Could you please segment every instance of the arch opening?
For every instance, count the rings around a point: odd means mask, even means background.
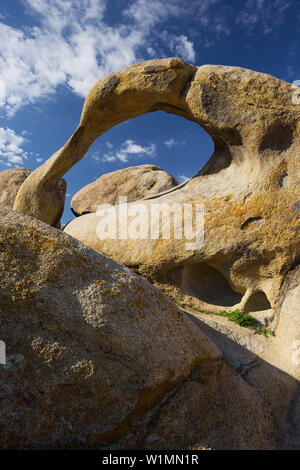
[[[167,272],[165,276],[165,281],[181,290],[183,294],[193,297],[203,302],[216,306],[227,307],[231,307],[239,303],[242,299],[242,295],[234,291],[226,279],[217,269],[206,263],[201,263],[184,265]]]
[[[244,307],[244,311],[247,312],[257,312],[271,309],[272,308],[270,303],[266,295],[263,291],[259,290],[253,293],[249,298],[246,303]]]
[[[119,169],[129,166],[151,163],[158,165],[176,177],[176,170],[185,172],[191,177],[203,170],[215,154],[214,160],[223,159],[225,152],[227,162],[231,159],[225,143],[220,141],[210,134],[206,128],[197,122],[179,114],[158,109],[128,119],[106,131],[105,135],[95,140],[89,152],[106,153],[105,142],[115,143],[113,151],[117,152],[125,141],[130,139],[145,148],[152,144],[156,146],[156,152],[151,155],[144,153],[127,154],[127,161],[114,160]],[[111,171],[112,164],[108,166],[108,171]]]
[[[213,138],[215,145],[214,153],[205,167],[200,170],[200,174],[216,173],[230,165],[232,159],[243,158],[240,147],[242,142],[240,131],[233,127],[232,120],[227,118],[231,113],[231,102],[220,95],[211,86],[207,87],[202,83],[202,92],[199,97],[196,108],[193,104],[193,93],[197,95],[196,89],[192,89],[192,84],[199,69],[177,58],[168,58],[154,64],[139,63],[109,75],[98,81],[89,92],[84,104],[79,125],[75,132],[62,148],[57,151],[40,167],[35,170],[22,185],[17,195],[14,207],[16,211],[38,218],[52,225],[57,217],[57,208],[53,205],[47,204],[49,194],[48,183],[55,182],[67,172],[70,168],[81,160],[95,140],[118,124],[136,117],[160,110],[193,121],[203,128]],[[47,209],[45,214],[45,204]]]
[[[206,166],[214,152],[214,141],[204,128],[197,123],[180,116],[162,111],[154,111],[130,119],[110,129],[92,144],[86,156],[65,175],[68,185],[68,191],[73,196],[86,186],[105,174],[124,169],[128,167],[148,164],[152,164],[160,167],[175,178],[179,185],[188,179],[196,175],[199,169]],[[67,203],[62,220],[63,225],[73,219],[74,214]],[[141,153],[129,153],[123,152],[129,139],[133,145],[140,148]],[[149,151],[155,147],[155,152]]]

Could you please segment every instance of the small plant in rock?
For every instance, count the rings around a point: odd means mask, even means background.
[[[176,305],[180,307],[180,308],[184,308],[184,306],[181,302],[177,301],[176,300]]]
[[[255,330],[256,332],[256,333],[266,336],[275,336],[275,335],[274,331],[268,328],[257,326]]]
[[[227,317],[230,320],[243,327],[253,327],[256,320],[253,316],[238,309],[237,309],[233,311],[223,311],[219,312],[219,315]]]
[[[253,330],[257,333],[266,336],[270,335],[271,336],[275,335],[274,331],[268,328],[257,326],[255,328],[256,319],[251,315],[238,309],[232,311],[219,311],[218,315],[226,317],[240,326]]]

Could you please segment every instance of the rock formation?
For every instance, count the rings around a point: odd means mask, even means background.
[[[6,170],[0,172],[0,207],[3,208],[8,207],[13,209],[15,199],[18,191],[20,187],[32,171],[26,168],[14,168]]]
[[[300,363],[297,359],[300,336],[298,316],[299,293],[300,225],[300,104],[293,99],[295,88],[291,85],[268,75],[236,67],[208,65],[196,67],[175,58],[137,64],[103,78],[92,88],[85,102],[79,126],[67,144],[27,178],[19,190],[14,207],[16,211],[39,218],[50,224],[54,224],[57,216],[55,207],[50,205],[46,212],[49,187],[83,156],[93,141],[116,124],[148,112],[161,110],[181,116],[201,125],[214,140],[215,150],[207,164],[190,180],[175,188],[143,201],[144,219],[149,219],[154,205],[165,204],[172,212],[178,205],[190,204],[195,212],[197,204],[204,206],[205,242],[192,250],[184,238],[178,239],[174,235],[183,223],[176,221],[170,238],[134,238],[112,239],[99,237],[102,220],[96,213],[83,215],[70,222],[64,231],[101,253],[135,270],[192,312],[202,329],[218,346],[231,366],[240,374],[262,399],[276,423],[281,423],[289,416],[299,416],[299,399],[293,398],[297,389]],[[275,338],[265,338],[228,323],[227,319],[214,315],[224,308],[231,310],[238,308],[251,312],[275,330]],[[169,407],[157,421],[157,433],[160,428],[160,440],[157,446],[164,445],[164,432],[173,420]],[[182,387],[173,402],[174,410],[186,395]],[[182,413],[182,423],[190,421],[197,411]],[[106,225],[113,225],[116,214],[112,212],[105,221]],[[129,203],[129,210],[134,211],[140,203]],[[160,222],[151,220],[151,227],[157,229]],[[123,212],[118,219],[121,223],[125,216]],[[185,430],[177,421],[178,429]]]
[[[299,159],[297,153],[299,147],[300,105],[293,103],[293,86],[268,75],[235,67],[211,66],[195,67],[175,58],[136,64],[100,80],[88,94],[78,129],[64,147],[56,153],[27,179],[19,190],[14,207],[17,211],[34,216],[52,225],[57,218],[56,209],[49,201],[49,187],[84,155],[89,146],[99,135],[120,122],[141,114],[159,109],[178,114],[200,124],[214,139],[215,151],[209,161],[196,177],[174,191],[160,196],[159,201],[171,204],[178,202],[202,202],[205,207],[205,244],[202,250],[190,253],[179,240],[140,240],[117,242],[99,240],[95,232],[96,216],[87,215],[68,224],[67,231],[87,244],[129,266],[138,266],[142,274],[163,284],[172,285],[185,293],[182,285],[189,285],[188,278],[197,274],[199,279],[209,276],[218,278],[222,289],[216,288],[215,304],[219,307],[225,304],[239,305],[245,309],[250,302],[260,304],[259,308],[273,307],[278,297],[280,285],[299,253]],[[201,292],[195,292],[192,297],[201,299]],[[212,303],[203,298],[202,307]]]
[[[258,394],[234,371],[229,367],[220,351],[192,320],[178,309],[174,303],[158,290],[126,268],[103,256],[67,235],[37,220],[3,208],[0,212],[1,266],[0,291],[1,319],[1,339],[6,342],[7,357],[6,366],[1,365],[0,384],[0,420],[1,432],[0,445],[2,449],[77,449],[100,448],[109,443],[110,448],[146,448],[152,445],[169,448],[176,442],[185,448],[199,446],[219,448],[272,448],[275,444],[274,423]],[[189,425],[190,413],[194,408],[195,413]],[[182,427],[183,433],[175,437]],[[174,437],[166,439],[168,432]]]
[[[158,167],[154,165],[142,165],[131,167],[105,174],[92,183],[83,188],[73,196],[71,203],[71,209],[76,216],[96,212],[99,204],[119,204],[119,196],[126,196],[129,203],[170,189],[178,185],[177,181],[169,174]]]
[[[276,357],[276,361],[277,365],[280,369],[285,370],[291,375],[300,380],[300,266],[298,265],[288,273],[281,288],[279,301],[277,307],[277,311],[279,319],[277,330],[277,340],[273,348],[271,348],[268,354],[268,360],[272,362],[272,357]]]
[[[92,247],[126,265],[134,267],[143,275],[176,296],[204,310],[215,311],[222,307],[239,307],[249,310],[265,310],[275,306],[283,279],[299,255],[300,238],[299,199],[300,163],[298,153],[299,146],[300,106],[292,103],[294,87],[269,75],[234,67],[212,66],[192,67],[177,58],[138,64],[99,81],[89,94],[84,107],[80,127],[82,136],[79,140],[81,148],[92,129],[95,135],[123,120],[154,109],[162,109],[198,122],[214,139],[216,150],[206,165],[194,178],[174,190],[149,201],[149,206],[154,203],[203,203],[205,210],[205,242],[202,250],[188,251],[183,240],[100,240],[95,232],[99,219],[95,214],[86,215],[71,222],[66,228],[67,232]],[[53,161],[61,161],[58,154],[52,157]],[[206,278],[207,289],[201,287]]]
[[[32,170],[25,168],[13,168],[0,172],[0,208],[4,208],[6,207],[13,208],[17,193],[23,183],[32,172]],[[60,179],[57,186],[50,187],[49,185],[50,191],[51,203],[55,208],[57,216],[53,223],[54,226],[59,226],[59,222],[64,209],[66,186],[66,180]],[[32,209],[28,208],[29,212]]]

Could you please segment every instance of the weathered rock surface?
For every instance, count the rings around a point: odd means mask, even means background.
[[[17,193],[23,183],[32,172],[32,170],[25,168],[13,168],[0,172],[0,208],[4,208],[6,207],[13,208]],[[58,185],[53,187],[49,186],[51,200],[50,204],[55,206],[57,214],[55,221],[52,223],[57,227],[64,209],[66,187],[66,183],[64,179],[60,179]]]
[[[269,351],[269,361],[274,362],[275,356],[278,367],[293,376],[299,381],[300,379],[300,267],[299,264],[289,272],[285,279],[280,292],[280,298],[277,307],[278,324],[277,329],[277,333],[278,341],[274,344],[274,348]],[[300,430],[299,431],[299,446],[300,444]],[[299,427],[300,428],[300,420]]]
[[[194,321],[198,323],[202,331],[215,342],[232,368],[252,387],[263,400],[265,407],[272,416],[274,421],[274,429],[278,429],[277,436],[277,449],[288,449],[300,446],[300,432],[299,409],[300,398],[299,393],[299,381],[294,377],[298,377],[291,368],[292,364],[292,356],[288,354],[292,346],[286,342],[281,348],[281,339],[277,329],[275,337],[256,334],[255,332],[231,322],[226,318],[211,314],[207,314],[190,310],[190,314],[194,317]],[[284,354],[283,360],[279,357]]]
[[[66,228],[67,232],[90,246],[125,265],[131,266],[174,297],[201,310],[215,312],[222,307],[234,308],[238,307],[251,311],[267,310],[275,307],[282,282],[300,252],[300,157],[300,105],[292,102],[295,87],[268,75],[236,67],[206,65],[195,68],[176,58],[134,65],[102,80],[89,93],[83,111],[80,127],[82,146],[86,135],[95,135],[123,120],[154,109],[160,109],[180,115],[198,123],[211,135],[215,143],[215,151],[206,165],[187,183],[144,203],[149,215],[153,204],[167,203],[171,208],[178,203],[203,204],[205,213],[205,236],[203,248],[190,251],[186,246],[186,239],[129,239],[123,240],[99,239],[97,228],[100,219],[94,214],[87,214],[71,222]]]
[[[291,85],[268,75],[236,67],[206,65],[195,67],[175,58],[137,64],[103,78],[96,84],[87,97],[78,129],[67,143],[27,179],[20,189],[14,206],[17,211],[41,218],[43,201],[47,196],[46,184],[58,175],[62,175],[83,156],[94,140],[116,124],[148,112],[159,110],[177,114],[199,124],[211,135],[215,144],[214,152],[208,162],[191,180],[158,196],[152,196],[142,203],[144,212],[143,220],[151,220],[151,227],[157,228],[159,223],[151,218],[153,205],[166,204],[171,212],[179,205],[190,204],[195,209],[197,204],[203,204],[205,216],[204,244],[193,250],[188,247],[185,239],[172,236],[158,239],[148,237],[117,239],[98,237],[104,221],[95,214],[86,214],[68,223],[65,231],[96,250],[135,270],[169,295],[195,311],[216,313],[223,309],[240,308],[254,313],[275,330],[275,337],[259,340],[250,332],[246,335],[225,324],[216,317],[201,318],[210,337],[217,342],[229,362],[259,394],[276,422],[284,422],[299,379],[299,367],[290,358],[297,356],[297,350],[290,350],[299,338],[298,305],[299,278],[293,271],[300,261],[300,104],[293,99],[295,88]],[[161,414],[157,426],[161,422],[166,430],[173,419],[168,407],[165,420]],[[299,398],[295,396],[290,413],[299,417]],[[115,225],[115,213],[111,212],[105,223],[109,228]],[[182,221],[176,220],[172,235],[182,228]],[[183,411],[182,422],[191,422],[191,415]],[[135,202],[128,204],[132,214],[139,203]],[[46,221],[52,225],[55,210]],[[240,350],[245,356],[245,361],[239,363]],[[163,446],[164,434],[160,431],[160,442]],[[119,221],[129,218],[122,212]],[[27,213],[28,207],[33,207],[34,211]],[[25,201],[35,200],[32,206]]]
[[[178,185],[177,181],[169,174],[156,165],[141,165],[123,169],[109,173],[103,175],[94,182],[86,186],[74,195],[71,202],[71,208],[75,215],[82,215],[86,213],[95,213],[100,204],[119,204],[119,196],[126,196],[129,203],[170,189]]]
[[[201,445],[217,448],[272,448],[274,444],[272,421],[260,397],[226,363],[220,351],[192,320],[185,315],[162,293],[126,268],[101,255],[65,234],[35,219],[24,216],[3,208],[0,212],[0,270],[1,340],[6,342],[7,364],[1,366],[0,385],[0,445],[2,449],[99,448],[109,443],[110,448],[121,446],[128,448],[171,447],[174,442],[186,448]],[[175,438],[176,434],[183,426],[184,434]]]
[[[20,189],[16,199],[14,209],[18,212],[38,218],[52,225],[57,218],[57,211],[55,206],[50,203],[48,194],[50,181],[53,185],[69,169],[83,157],[94,140],[112,127],[130,118],[160,109],[189,117],[184,97],[196,68],[177,58],[161,60],[141,63],[111,74],[98,82],[89,93],[85,102],[79,126],[68,142],[30,176]]]
[[[2,208],[6,207],[13,208],[15,199],[18,191],[20,187],[28,176],[31,174],[32,170],[25,168],[14,168],[6,170],[0,172],[0,207]]]

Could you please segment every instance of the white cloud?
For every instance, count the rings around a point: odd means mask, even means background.
[[[0,162],[4,165],[9,167],[21,165],[24,165],[24,160],[26,160],[28,155],[23,149],[22,147],[26,140],[21,135],[17,135],[14,130],[7,128],[0,127]]]
[[[160,0],[135,0],[132,4],[124,13],[126,15],[132,18],[144,29],[148,30],[154,26],[157,22],[165,20],[170,16],[179,16],[184,13],[181,2],[172,0],[168,0],[168,2],[164,2]]]
[[[155,50],[153,49],[155,48],[149,47],[147,48],[147,52],[150,57],[154,57],[156,54]]]
[[[5,38],[1,45],[0,56],[0,71],[1,79],[6,83],[6,110],[10,116],[21,106],[34,102],[38,98],[54,93],[58,85],[64,84],[70,87],[77,94],[84,97],[98,79],[115,69],[119,69],[136,61],[136,51],[142,38],[140,32],[129,30],[124,26],[114,29],[105,24],[102,19],[105,2],[100,0],[78,0],[66,2],[61,0],[24,0],[38,16],[40,25],[22,30],[0,23],[0,36]]]
[[[151,143],[147,146],[142,146],[135,143],[132,139],[128,139],[121,145],[120,149],[115,152],[111,151],[105,154],[102,159],[103,162],[114,162],[118,160],[124,163],[130,160],[143,155],[151,156],[155,156],[156,152],[156,145]]]
[[[244,7],[237,17],[237,22],[248,29],[251,33],[257,25],[258,26],[262,27],[263,33],[266,35],[272,32],[284,21],[286,10],[291,6],[292,2],[288,0],[274,0],[271,2],[268,0],[247,0],[247,1]]]
[[[92,153],[91,158],[95,161],[100,161],[101,159],[98,152],[97,152],[93,154]]]
[[[164,145],[165,145],[170,149],[174,147],[175,146],[183,146],[187,144],[186,140],[182,140],[178,141],[177,139],[177,141],[173,138],[167,139],[169,140],[164,141]]]
[[[177,145],[177,144],[173,138],[169,138],[171,139],[164,141],[164,143],[168,148],[172,148],[173,146]]]
[[[104,153],[104,157],[102,159],[103,162],[107,162],[109,163],[113,162],[117,160],[117,157],[115,155],[107,154],[109,153],[105,154]]]
[[[189,180],[189,177],[184,175],[185,174],[178,174],[177,177],[178,182],[181,183],[185,182],[188,178]]]
[[[194,48],[193,42],[189,41],[187,37],[187,36],[183,35],[177,36],[172,36],[171,39],[171,47],[177,56],[178,55],[184,59],[188,61],[193,62],[195,61],[196,55]]]
[[[109,17],[106,13],[107,0],[22,0],[29,14],[33,16],[34,26],[23,25],[17,28],[5,24],[5,18],[0,16],[0,37],[4,38],[1,43],[0,56],[0,77],[5,86],[6,99],[4,108],[8,116],[12,116],[18,109],[55,93],[58,85],[64,85],[83,98],[97,80],[109,73],[127,66],[138,61],[154,57],[160,58],[174,54],[194,63],[196,59],[195,45],[197,40],[202,47],[210,47],[224,35],[228,35],[235,22],[250,30],[259,24],[263,26],[263,32],[267,34],[283,20],[292,0],[246,0],[238,13],[220,0],[163,0],[133,0],[126,2],[119,2],[120,10],[113,26],[108,23]],[[168,26],[168,33],[161,26],[164,22],[169,25],[172,18],[183,19],[191,18],[199,24],[199,29],[188,28],[191,38],[184,29],[176,34]],[[183,28],[186,23],[182,21]]]
[[[127,139],[123,145],[123,150],[125,153],[132,154],[144,154],[151,155],[155,152],[156,148],[154,144],[151,144],[147,147],[142,147],[141,145],[135,144],[133,140],[129,139],[128,141]]]
[[[171,15],[176,16],[184,13],[179,0],[174,0],[166,5],[160,0],[149,1],[143,0],[135,0],[123,13],[123,21],[113,27],[108,24],[104,14],[107,0],[22,0],[28,12],[34,16],[35,26],[19,28],[14,28],[0,21],[0,36],[6,40],[1,42],[0,59],[0,76],[6,86],[6,96],[5,109],[8,116],[12,116],[20,107],[33,103],[38,99],[54,94],[58,85],[66,85],[79,96],[84,97],[97,80],[109,73],[156,54],[151,44],[154,26],[159,22],[168,19]],[[173,49],[188,60],[194,59],[193,43],[184,35],[173,37]],[[164,55],[170,55],[170,45],[168,41],[163,45]]]

